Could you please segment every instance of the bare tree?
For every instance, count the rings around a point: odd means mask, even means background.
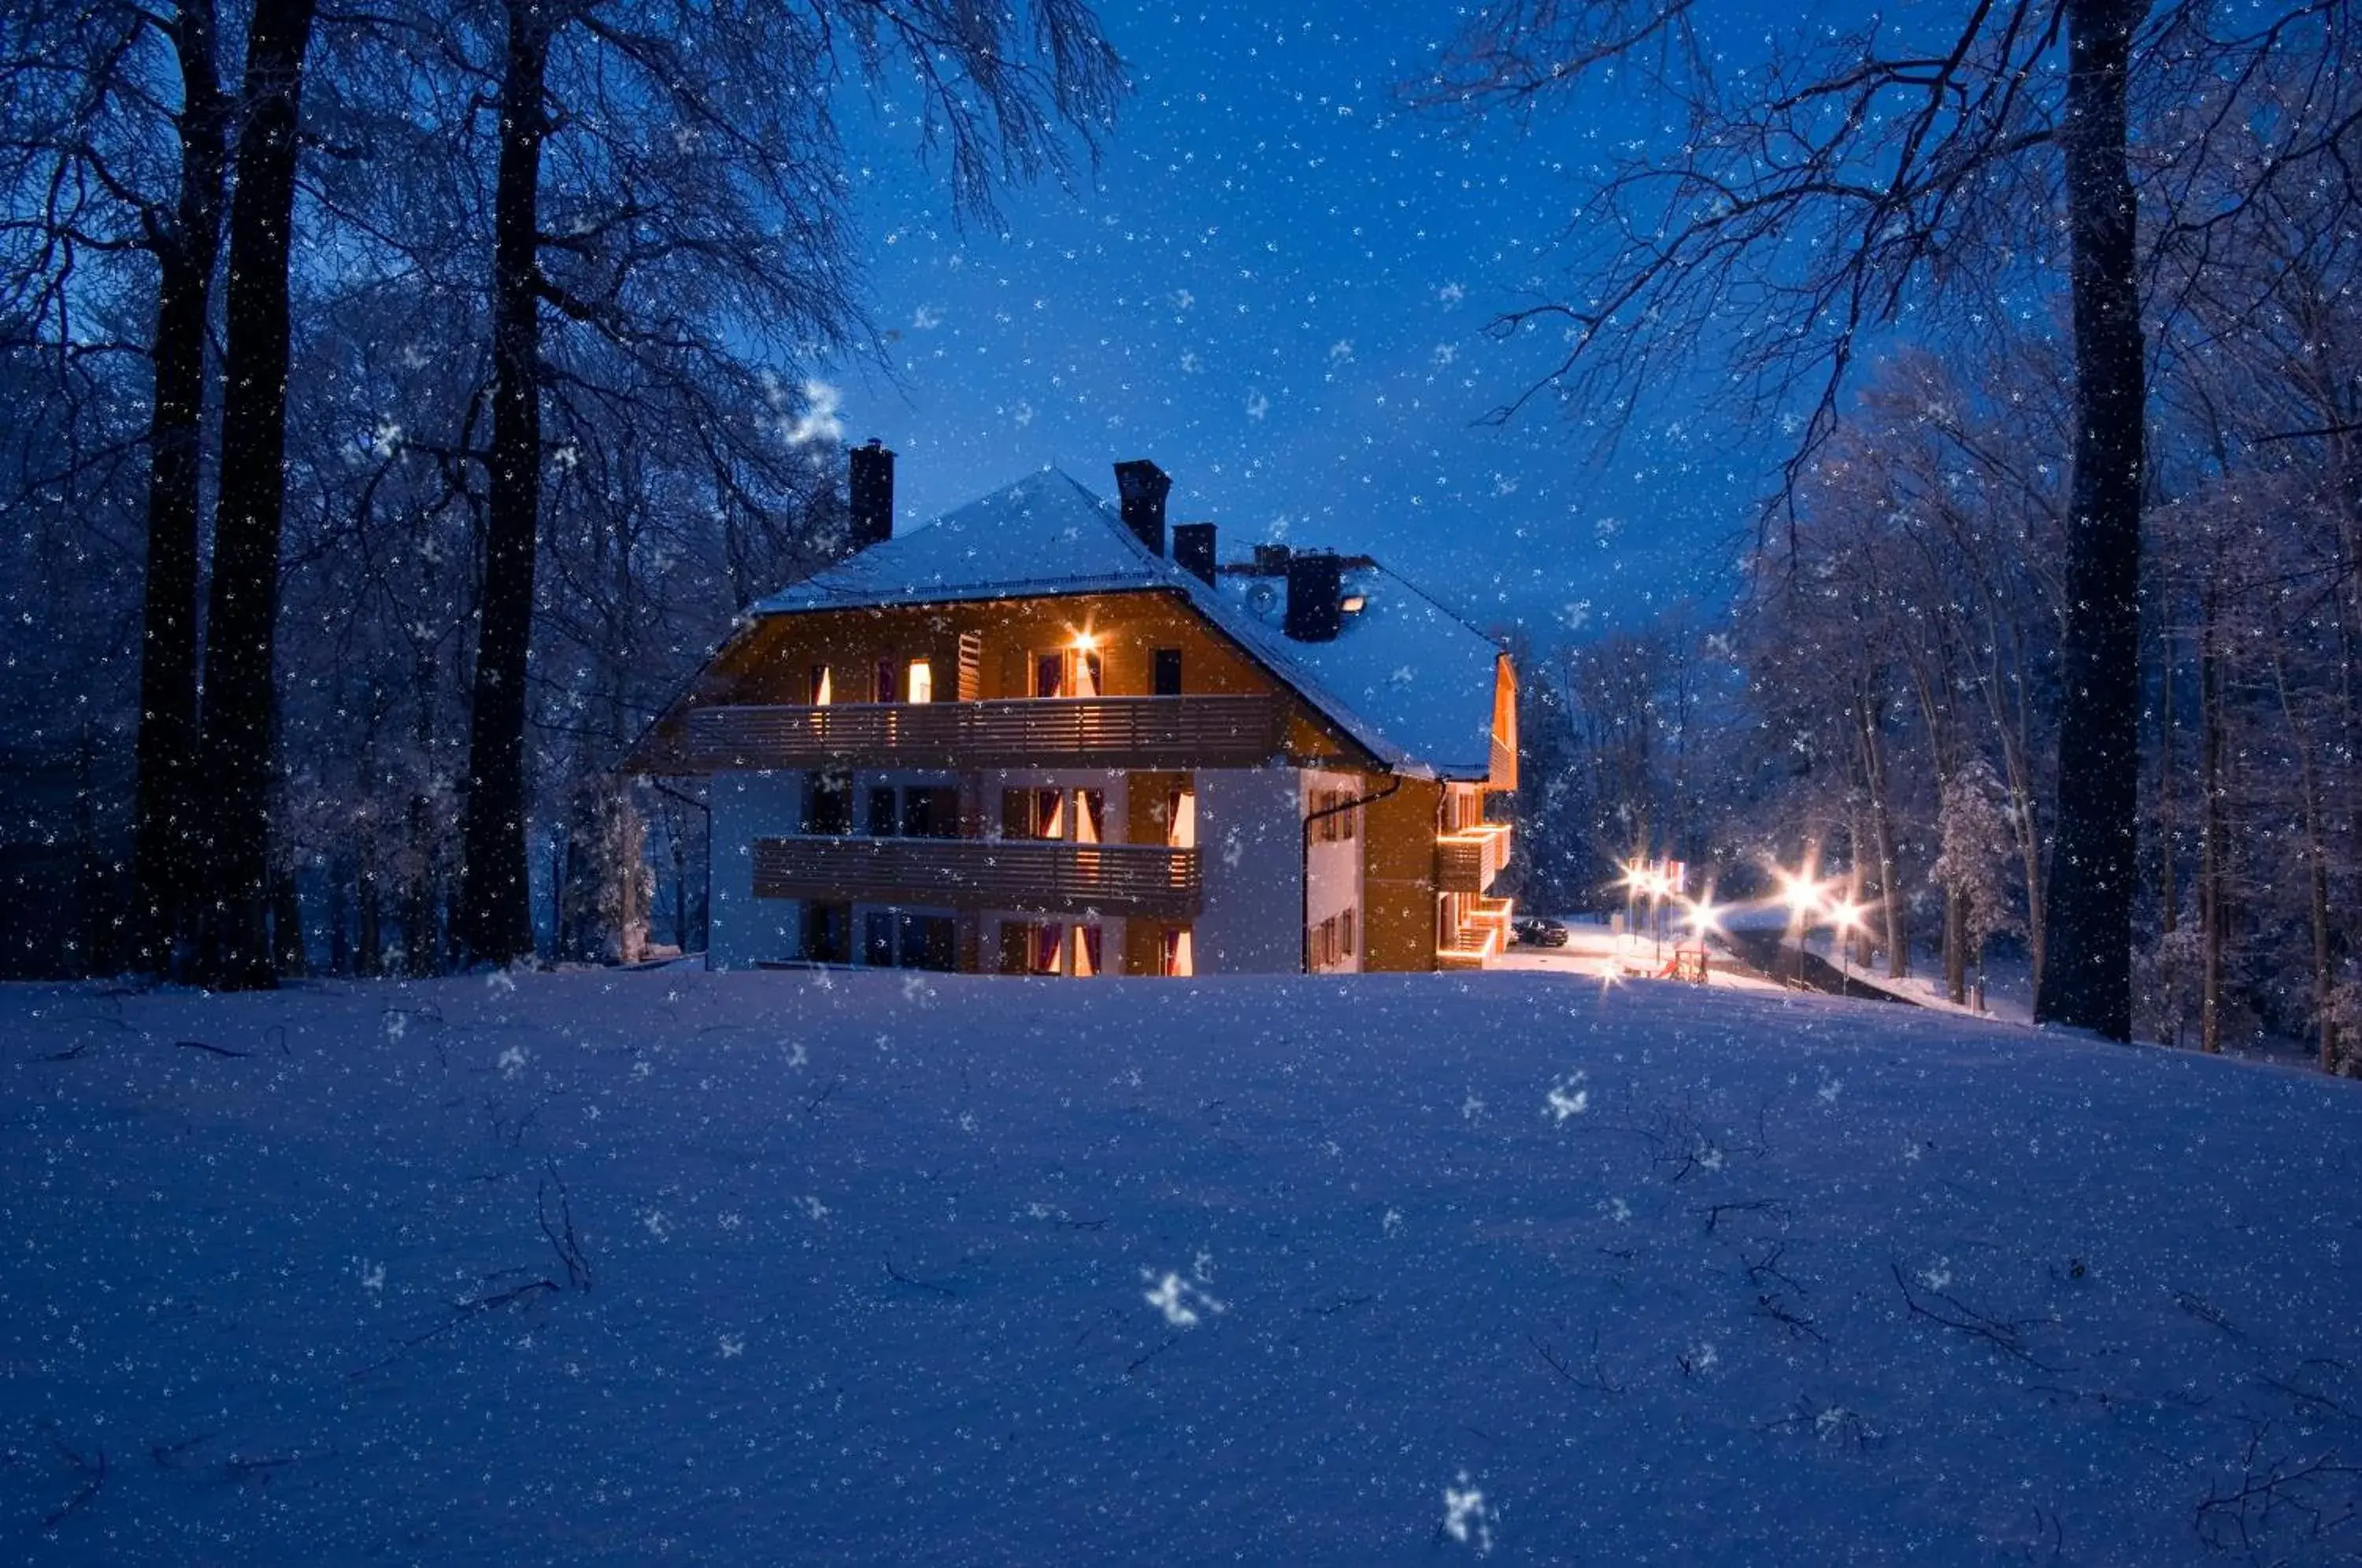
[[[722,308],[750,330],[838,341],[861,330],[833,199],[835,139],[824,87],[843,51],[868,77],[907,71],[925,95],[927,136],[947,144],[955,192],[970,205],[986,202],[993,178],[1063,164],[1062,126],[1094,146],[1119,86],[1117,61],[1087,8],[1072,0],[984,12],[959,0],[868,6],[629,8],[593,0],[550,6],[505,0],[495,105],[500,131],[493,224],[491,445],[483,596],[471,714],[458,940],[470,960],[499,962],[533,949],[524,835],[527,797],[524,733],[542,495],[545,312],[645,363],[695,354],[701,324]],[[553,151],[577,172],[564,225],[545,225],[545,160]],[[688,276],[703,283],[684,296],[665,289]]]
[[[204,689],[199,737],[205,883],[195,969],[210,983],[236,987],[269,986],[276,979],[270,934],[272,762],[277,717],[275,663],[285,478],[286,397],[290,348],[289,283],[304,61],[310,45],[316,0],[259,0],[249,25],[230,213],[221,477],[205,634]]]
[[[1743,70],[1727,67],[1691,0],[1496,0],[1464,27],[1418,97],[1435,107],[1532,112],[1612,75],[1672,105],[1683,120],[1665,143],[1611,166],[1568,241],[1580,293],[1513,310],[1498,325],[1511,337],[1562,328],[1561,350],[1507,412],[1547,392],[1614,417],[1685,344],[1733,344],[1742,385],[1763,399],[1810,408],[1786,473],[1792,484],[1837,424],[1842,392],[1865,335],[1904,319],[1922,333],[1986,331],[2007,291],[2068,278],[2076,392],[2064,579],[2062,756],[2047,884],[2038,1017],[2129,1037],[2132,900],[2136,878],[2138,601],[2146,383],[2140,211],[2127,145],[2134,105],[2158,116],[2202,77],[2236,88],[2265,61],[2291,57],[2329,61],[2315,97],[2331,94],[2347,39],[2340,0],[2300,0],[2254,28],[2217,33],[2215,13],[2195,2],[2152,12],[2148,0],[1972,0],[1951,17],[1806,33]],[[2295,118],[2303,130],[2255,180],[2287,182],[2334,165],[2337,140],[2308,102]],[[2173,244],[2203,243],[2206,215],[2181,201],[2176,169],[2155,182]],[[2053,212],[2064,213],[2065,256],[2044,229]]]

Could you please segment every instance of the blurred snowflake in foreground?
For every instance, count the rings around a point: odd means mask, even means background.
[[[1167,1271],[1160,1277],[1153,1269],[1142,1269],[1141,1277],[1154,1286],[1142,1294],[1147,1302],[1161,1311],[1168,1324],[1180,1328],[1193,1327],[1200,1321],[1200,1309],[1219,1316],[1227,1307],[1199,1286],[1184,1278],[1176,1272]]]
[[[1482,1491],[1470,1484],[1470,1476],[1463,1471],[1458,1474],[1459,1487],[1448,1486],[1443,1490],[1447,1511],[1442,1530],[1456,1541],[1473,1545],[1479,1555],[1489,1554],[1492,1545],[1489,1514]]]

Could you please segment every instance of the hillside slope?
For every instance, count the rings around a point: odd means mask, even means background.
[[[2342,1561],[2362,1551],[2362,1087],[1882,1007],[1537,977],[1090,983],[674,971],[300,988],[263,998],[0,988],[0,1552],[29,1562],[717,1561],[784,1562],[1796,1562]]]

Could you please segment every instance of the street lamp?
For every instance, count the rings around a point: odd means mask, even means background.
[[[1798,988],[1803,988],[1805,945],[1809,918],[1821,903],[1821,889],[1805,874],[1783,871],[1779,873],[1783,888],[1783,900],[1789,910],[1791,932],[1796,946],[1795,982]]]
[[[1648,887],[1651,902],[1651,927],[1654,959],[1661,960],[1663,932],[1664,900],[1671,888],[1670,880],[1661,869],[1650,872]]]
[[[1828,912],[1836,929],[1836,940],[1839,948],[1841,963],[1841,995],[1849,994],[1849,956],[1844,945],[1849,935],[1862,925],[1863,907],[1857,902],[1849,899],[1831,906]]]

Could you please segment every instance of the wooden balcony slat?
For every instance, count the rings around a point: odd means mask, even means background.
[[[1437,857],[1438,889],[1446,892],[1485,893],[1507,864],[1510,844],[1510,827],[1505,823],[1486,823],[1438,837]]]
[[[1051,841],[802,836],[757,839],[755,845],[754,889],[761,898],[810,898],[1065,914],[1087,912],[1183,920],[1196,918],[1202,900],[1198,851],[1136,845],[1087,845]]]
[[[1275,755],[1281,745],[1280,706],[1269,694],[1005,700],[906,704],[716,706],[691,711],[676,760],[686,772],[729,767],[1076,766],[1122,767],[1253,766]]]

